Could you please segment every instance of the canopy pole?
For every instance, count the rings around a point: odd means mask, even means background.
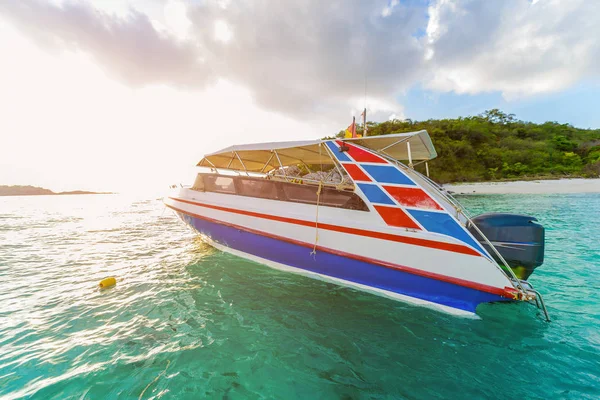
[[[400,144],[410,139],[412,137],[406,137],[408,138],[404,138],[397,141],[378,150],[375,151],[379,152],[383,152],[389,148]]]
[[[245,165],[237,152],[238,151],[234,152],[241,164],[244,169],[244,171],[249,178],[249,174],[246,167],[245,166]]]
[[[276,150],[273,150],[274,153],[280,165],[281,170],[283,174],[287,181],[287,175],[286,173],[283,165]]]
[[[266,168],[270,163],[274,155],[275,154],[271,153],[270,157],[263,167],[260,172],[263,173]]]
[[[408,165],[409,167],[414,169],[414,166],[412,160],[412,156],[411,152],[410,143],[411,142],[407,141],[407,147],[408,159],[409,163]]]
[[[232,154],[232,157],[227,166],[226,169],[229,169],[236,156],[237,153],[234,152],[233,156]]]
[[[219,173],[219,172],[216,166],[209,160],[205,158],[208,163],[212,166],[213,169],[214,167],[215,172]]]
[[[344,180],[344,174],[338,165],[337,160],[332,152],[332,151],[328,146],[324,146],[326,151],[328,155],[332,161],[335,168],[338,172],[340,174],[341,182],[345,181]],[[322,143],[319,143],[319,148],[321,148]],[[322,162],[321,165],[322,167]]]
[[[425,162],[426,172],[426,176],[429,178],[430,175],[429,172],[428,162]]]

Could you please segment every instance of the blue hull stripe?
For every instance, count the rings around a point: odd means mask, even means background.
[[[361,164],[361,167],[379,183],[403,184],[408,185],[415,185],[415,183],[398,169],[394,166],[390,165],[375,165]]]
[[[377,185],[365,183],[357,183],[357,184],[361,190],[365,195],[370,202],[375,203],[395,205],[394,201],[382,190]]]
[[[483,254],[485,253],[479,244],[469,236],[465,230],[454,220],[448,215],[443,213],[424,211],[420,210],[408,209],[407,211],[428,231],[444,234],[458,239],[472,246]]]
[[[351,162],[354,161],[350,159],[346,154],[346,153],[340,151],[340,150],[333,142],[329,141],[325,143],[334,154],[337,159],[341,161]]]
[[[203,219],[198,218],[179,212],[180,217],[199,232],[208,236],[215,242],[226,247],[282,264],[336,278],[361,284],[471,312],[475,312],[477,305],[483,302],[500,301],[508,301],[504,297],[470,288],[376,265],[363,261],[352,259],[323,251],[318,251],[316,255],[310,255],[311,249],[298,244],[290,243]]]

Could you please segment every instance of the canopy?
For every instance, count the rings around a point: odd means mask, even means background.
[[[305,163],[309,165],[322,164],[326,165],[334,163],[328,151],[327,146],[321,145],[328,140],[308,140],[306,141],[272,142],[231,146],[216,152],[206,155],[196,166],[200,166],[252,172],[268,172],[277,168]],[[348,139],[340,139],[386,155],[398,160],[408,160],[408,148],[406,143],[410,143],[411,156],[413,161],[429,160],[438,156],[427,132],[423,130],[416,132],[395,134]]]

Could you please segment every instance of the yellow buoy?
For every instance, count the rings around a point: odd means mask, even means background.
[[[101,288],[107,288],[116,285],[116,279],[113,277],[108,277],[100,281],[99,286]]]

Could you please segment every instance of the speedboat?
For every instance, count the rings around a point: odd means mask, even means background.
[[[355,138],[263,143],[232,146],[205,156],[197,165],[201,169],[192,185],[179,188],[176,193],[164,199],[166,206],[173,210],[207,242],[216,248],[265,265],[458,315],[474,315],[480,303],[522,301],[536,304],[548,315],[541,296],[526,279],[543,262],[544,244],[544,228],[531,216],[500,213],[485,214],[472,218],[450,194],[429,178],[428,162],[438,155],[427,131]],[[419,173],[414,167],[425,162],[426,174]]]

